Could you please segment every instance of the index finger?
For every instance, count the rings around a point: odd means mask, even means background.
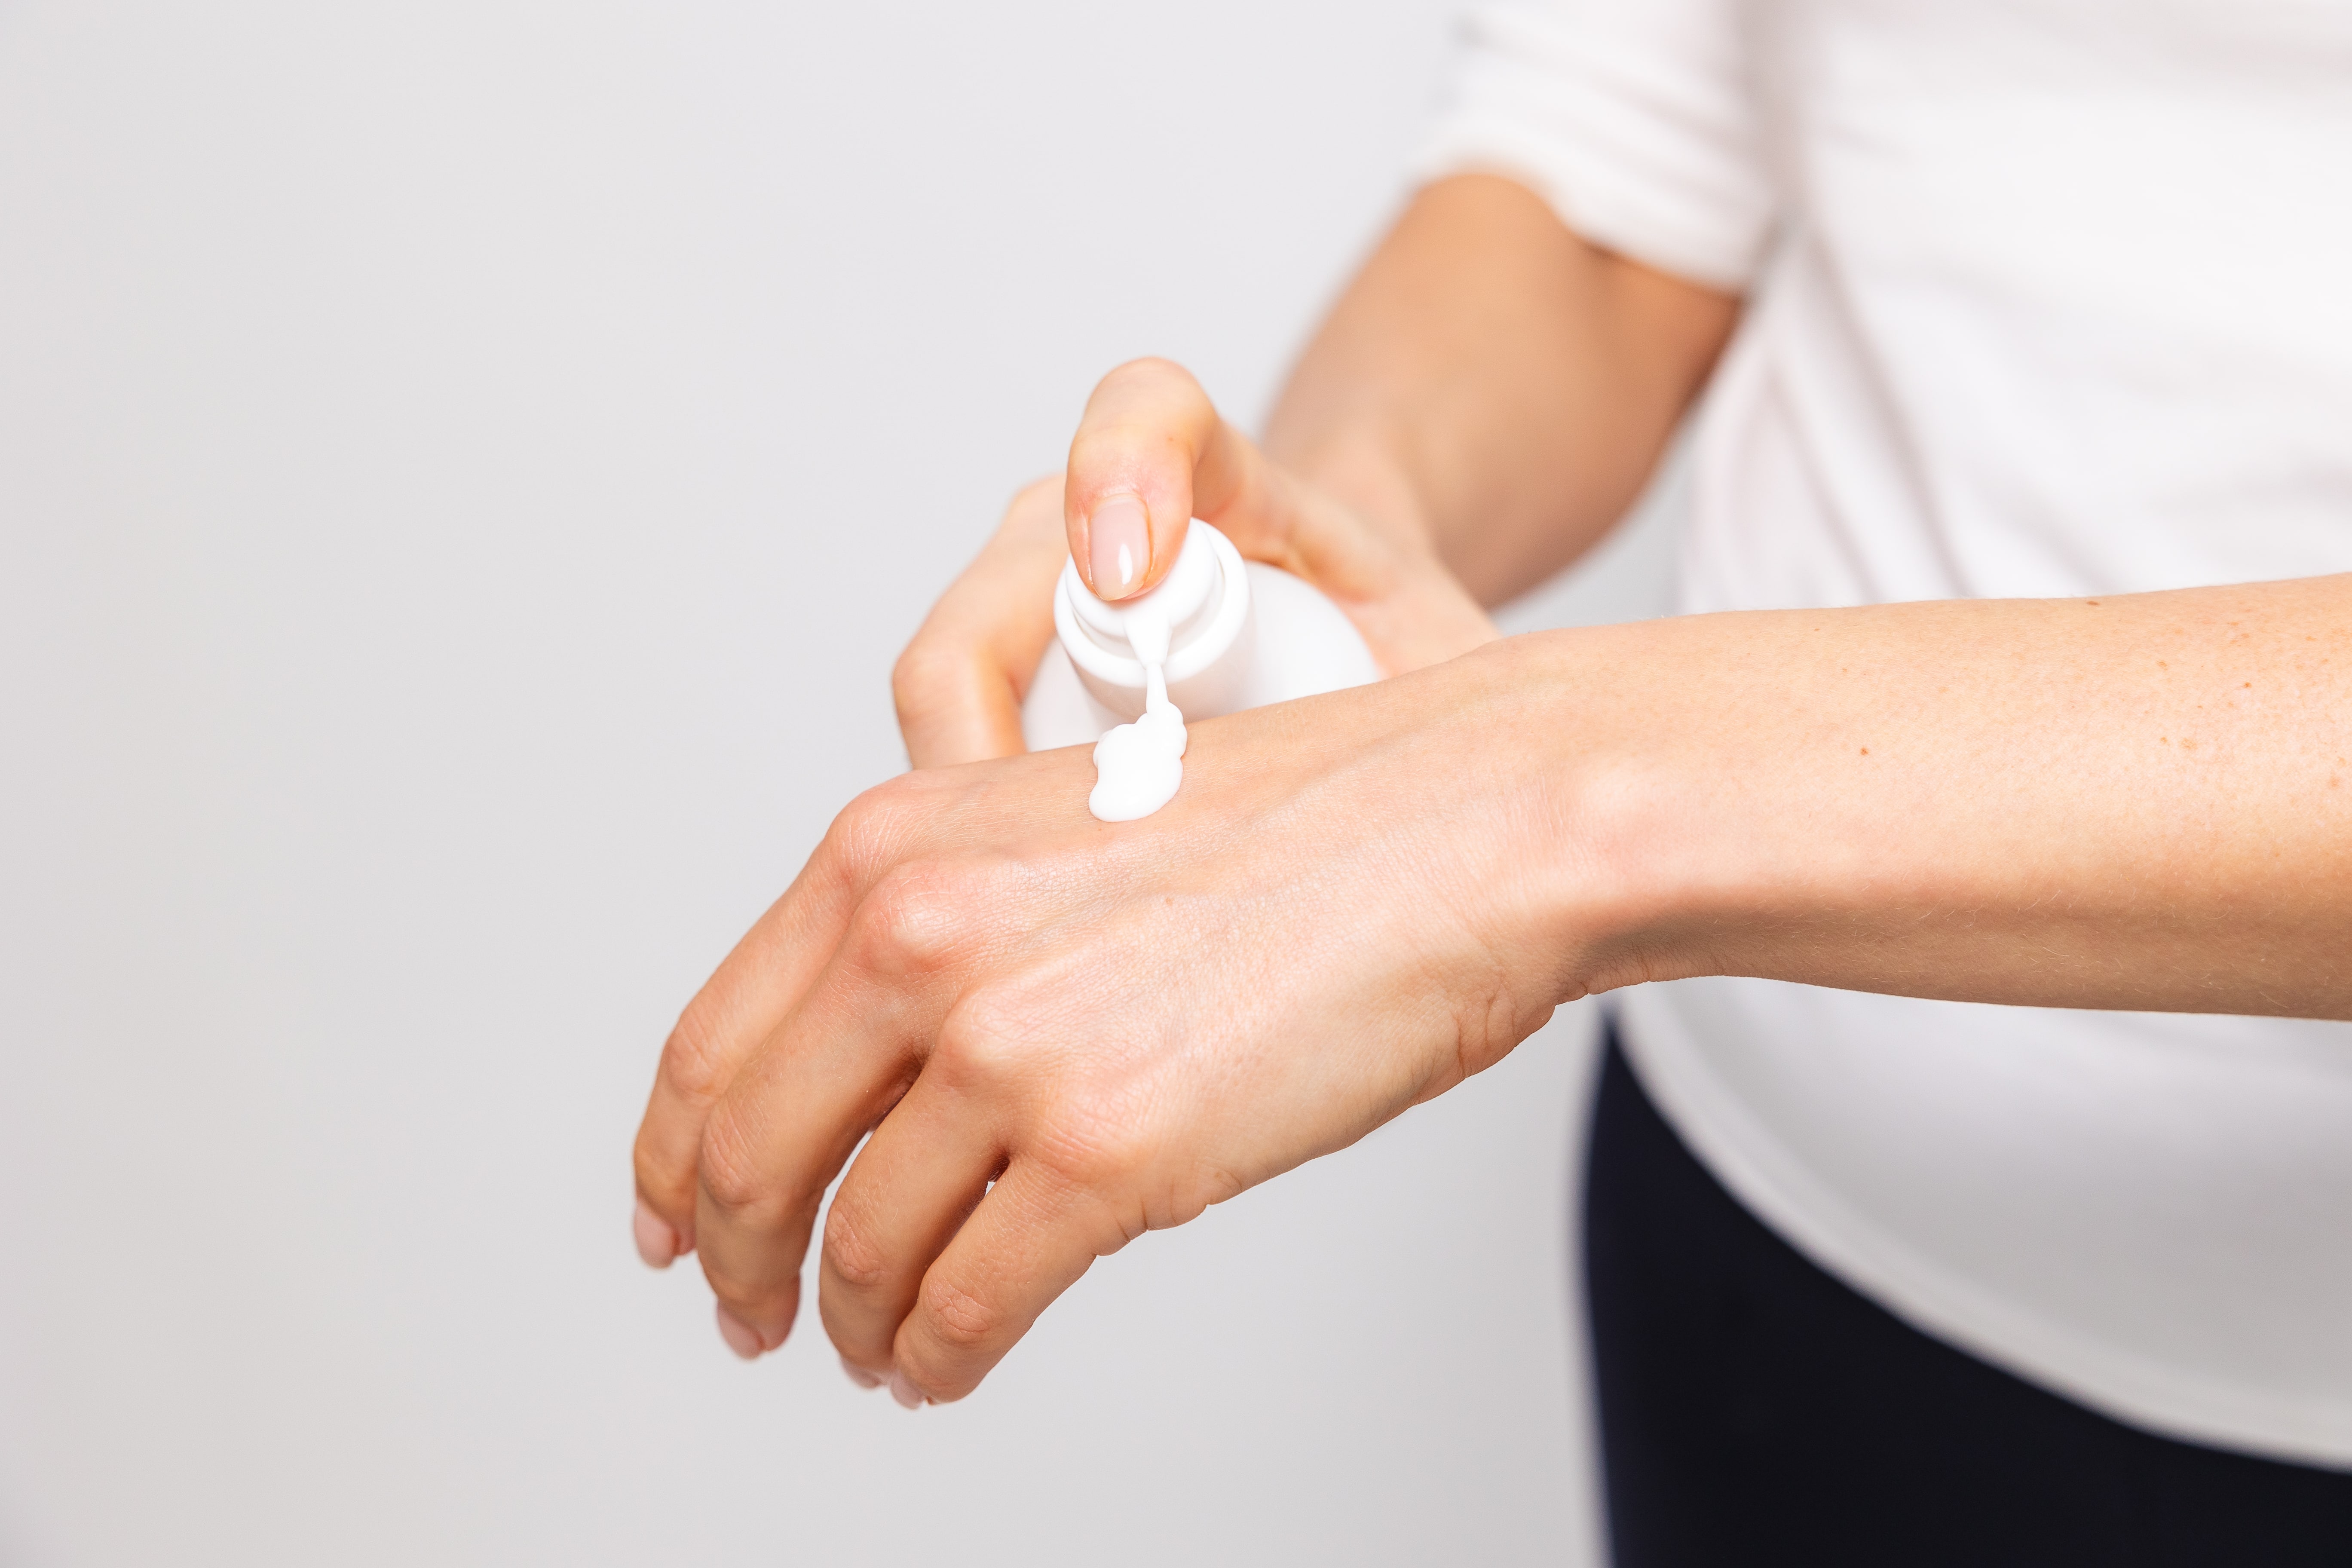
[[[794,881],[739,942],[685,1009],[664,1046],[633,1153],[636,1195],[634,1238],[646,1264],[660,1268],[694,1248],[699,1147],[708,1116],[763,1040],[790,1015],[833,952],[864,888],[887,857],[870,826],[887,817],[868,805],[874,791],[842,813]]]
[[[1207,515],[1228,499],[1240,479],[1244,442],[1225,425],[1199,383],[1180,366],[1164,360],[1145,358],[1121,366],[1108,374],[1091,395],[1070,449],[1065,490],[1065,520],[1072,555],[1087,585],[1099,597],[1114,601],[1132,597],[1159,584],[1176,559],[1193,515]]]
[[[1318,502],[1267,459],[1255,444],[1221,417],[1200,384],[1181,367],[1164,360],[1141,360],[1121,366],[1097,384],[1070,450],[1064,491],[1065,524],[1071,553],[1089,588],[1107,601],[1131,597],[1157,584],[1172,566],[1193,517],[1216,524],[1246,557],[1279,566],[1347,600],[1373,597],[1389,589],[1395,552],[1391,542],[1346,527],[1332,502]]]

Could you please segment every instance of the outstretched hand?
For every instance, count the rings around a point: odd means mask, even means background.
[[[1534,862],[1515,836],[1549,815],[1538,749],[1481,743],[1526,726],[1527,689],[1505,644],[1416,676],[1198,724],[1179,799],[1144,821],[1104,825],[1085,809],[1091,769],[1078,748],[902,776],[853,803],[798,878],[691,1003],[666,1047],[635,1150],[639,1246],[656,1265],[693,1248],[717,1296],[720,1331],[747,1358],[782,1344],[800,1307],[802,1267],[827,1184],[870,1131],[828,1213],[818,1273],[819,1312],[851,1373],[911,1404],[965,1395],[1094,1259],[1360,1135],[1497,1059],[1549,1016],[1563,985],[1559,942],[1538,939]]]

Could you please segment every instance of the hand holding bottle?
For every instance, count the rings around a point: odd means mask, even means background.
[[[1488,618],[1438,559],[1400,485],[1378,502],[1345,503],[1268,460],[1248,438],[1224,422],[1191,375],[1166,361],[1142,360],[1113,371],[1090,397],[1063,478],[1041,480],[1015,497],[996,535],[941,599],[898,662],[893,688],[910,758],[919,768],[1021,752],[1020,703],[1053,635],[1053,583],[1066,555],[1097,595],[1118,601],[1157,585],[1178,556],[1192,516],[1214,523],[1249,558],[1279,566],[1319,588],[1347,612],[1388,674],[1447,659],[1496,636]]]

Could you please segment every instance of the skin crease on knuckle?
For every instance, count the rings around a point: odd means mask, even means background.
[[[767,1277],[754,1271],[746,1262],[707,1244],[698,1255],[704,1277],[719,1305],[740,1322],[753,1329],[770,1351],[785,1342],[797,1318],[802,1288],[796,1267]],[[762,1227],[761,1238],[772,1253],[798,1258],[814,1217],[807,1206],[789,1214],[778,1206],[778,1223]]]
[[[865,973],[890,981],[931,976],[950,968],[964,946],[978,881],[967,869],[949,861],[904,860],[882,874],[854,913],[845,955]]]
[[[1182,1225],[1290,1163],[1235,1149],[1262,1117],[1282,1121],[1316,1094],[1300,1089],[1295,1051],[1267,1043],[1300,1037],[1278,1006],[1197,1005],[1202,997],[1263,993],[1267,976],[1255,928],[1233,919],[1226,901],[1172,900],[1151,897],[1124,917],[1089,923],[1086,935],[1034,963],[1020,985],[998,985],[964,1011],[949,1068],[959,1079],[986,1083],[996,1100],[1013,1153],[1070,1209],[1091,1215],[1097,1256],[1108,1254],[1146,1231]],[[1109,1005],[1089,978],[1156,960],[1166,987],[1139,986]]]
[[[784,1216],[763,1176],[760,1149],[762,1134],[734,1101],[723,1101],[706,1121],[698,1152],[698,1181],[701,1195],[718,1211],[737,1224],[763,1229],[773,1228]]]
[[[874,1291],[887,1285],[894,1276],[888,1258],[870,1238],[871,1226],[861,1207],[845,1195],[837,1198],[826,1214],[822,1256],[824,1268],[845,1288],[859,1293]]]
[[[1082,1067],[1070,1042],[1086,1037],[1089,1025],[1086,1005],[1057,1000],[1053,990],[1006,973],[975,985],[960,996],[943,1019],[923,1069],[927,1079],[937,1088],[958,1098],[976,1115],[990,1117],[1003,1135],[1033,1115],[1037,1102],[1056,1086],[1078,1080]]]
[[[690,1104],[709,1104],[724,1089],[725,1079],[719,1026],[709,1003],[699,996],[683,1013],[664,1043],[658,1070],[675,1092]]]
[[[1262,1180],[1184,1147],[1187,1141],[1106,1127],[1100,1115],[1068,1116],[1039,1163],[1052,1168],[1071,1196],[1072,1208],[1097,1215],[1095,1253],[1108,1257],[1150,1231],[1171,1229],[1193,1222],[1211,1207],[1240,1194]]]
[[[905,856],[912,844],[919,840],[932,811],[937,794],[924,773],[904,773],[864,791],[835,816],[818,852],[852,888],[867,889]]]
[[[974,1294],[948,1280],[927,1279],[916,1309],[929,1336],[954,1358],[966,1361],[990,1349],[1005,1326],[1003,1313]]]
[[[891,1355],[898,1375],[910,1384],[925,1404],[950,1404],[971,1394],[1012,1343],[1002,1313],[972,1293],[951,1282],[926,1278],[914,1311],[897,1332]]]
[[[1179,1141],[1157,1112],[1170,1099],[1167,1053],[1135,1053],[1108,1046],[1119,1026],[1075,979],[1102,950],[1082,942],[1020,979],[998,982],[965,995],[945,1021],[926,1071],[994,1122],[1010,1152],[1033,1164],[1072,1201],[1108,1205],[1122,1241],[1151,1226],[1141,1219],[1139,1201],[1129,1196],[1158,1154]]]

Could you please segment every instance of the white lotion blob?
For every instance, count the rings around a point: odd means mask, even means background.
[[[1188,736],[1181,713],[1168,698],[1164,670],[1172,633],[1165,607],[1147,602],[1122,616],[1126,636],[1138,659],[1145,665],[1147,691],[1145,711],[1135,721],[1112,728],[1098,740],[1093,753],[1098,778],[1088,800],[1089,810],[1099,821],[1131,821],[1151,815],[1171,799],[1180,786]]]
[[[1151,815],[1171,799],[1180,787],[1188,737],[1181,712],[1167,698],[1160,665],[1148,666],[1150,690],[1145,713],[1135,721],[1112,728],[1097,742],[1092,754],[1099,775],[1087,801],[1092,816],[1106,822],[1131,821]]]
[[[1163,806],[1181,785],[1185,717],[1210,718],[1376,681],[1381,672],[1368,646],[1340,607],[1306,582],[1274,566],[1247,561],[1212,524],[1195,520],[1161,583],[1128,601],[1105,602],[1088,590],[1074,559],[1065,561],[1052,599],[1056,640],[1041,659],[1022,707],[1022,734],[1032,752],[1084,744],[1093,748],[1099,777],[1088,802],[1096,817],[1108,821],[1135,820]]]

